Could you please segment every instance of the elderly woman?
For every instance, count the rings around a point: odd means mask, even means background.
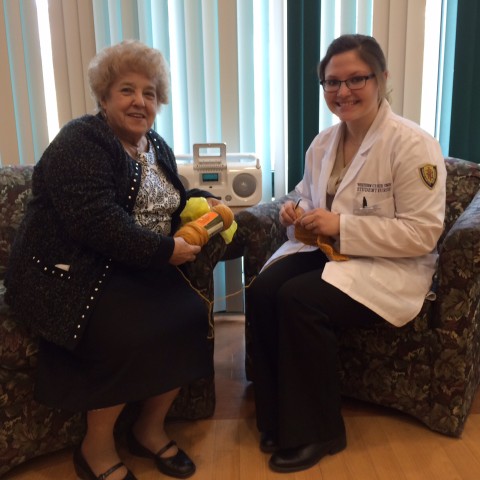
[[[186,192],[178,176],[173,152],[159,135],[151,129],[160,105],[167,103],[168,71],[161,53],[136,41],[126,41],[102,51],[91,61],[88,73],[90,86],[99,108],[98,114],[84,116],[66,124],[45,151],[34,171],[33,196],[13,247],[7,277],[7,299],[20,321],[41,337],[36,398],[51,407],[87,413],[87,434],[74,454],[74,466],[80,479],[132,480],[136,478],[121,462],[115,447],[113,432],[115,422],[127,402],[143,401],[143,410],[128,436],[128,446],[132,454],[152,458],[162,473],[183,479],[195,473],[195,466],[188,456],[169,439],[164,429],[165,417],[181,386],[213,373],[208,351],[208,311],[201,297],[188,283],[178,266],[195,260],[200,248],[172,235],[180,224],[180,214],[189,196],[212,197],[206,192],[196,191]],[[207,198],[214,205],[218,200]]]

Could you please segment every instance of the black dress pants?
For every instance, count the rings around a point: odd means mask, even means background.
[[[332,440],[346,434],[341,411],[341,400],[338,369],[337,341],[335,331],[338,327],[369,327],[383,320],[375,313],[320,278],[327,259],[320,250],[307,253],[298,253],[281,258],[270,265],[255,279],[247,291],[246,313],[252,336],[252,354],[257,424],[258,430],[275,435],[281,448],[293,448],[306,444]]]

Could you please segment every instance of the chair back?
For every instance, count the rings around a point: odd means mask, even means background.
[[[446,206],[444,226],[444,231],[441,236],[438,243],[439,247],[443,242],[444,238],[455,222],[470,204],[475,196],[480,191],[480,165],[472,162],[456,158],[446,157],[445,162],[447,171],[446,192]]]

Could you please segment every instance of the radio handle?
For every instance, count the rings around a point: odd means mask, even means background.
[[[193,157],[194,169],[198,169],[214,167],[227,170],[227,164],[226,143],[197,143],[193,145]],[[211,152],[203,153],[207,150],[215,150],[219,152],[217,155],[212,155]]]

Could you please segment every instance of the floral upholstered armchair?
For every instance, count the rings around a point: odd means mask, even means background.
[[[34,378],[38,347],[37,340],[15,322],[11,311],[4,302],[4,291],[3,282],[10,249],[16,231],[24,214],[31,192],[32,165],[19,167],[0,167],[0,476],[15,466],[31,458],[77,444],[84,435],[84,416],[51,409],[37,403],[33,397]],[[196,419],[212,416],[215,406],[214,378],[205,378],[197,381],[184,388],[173,404],[169,413],[169,418]],[[213,296],[213,268],[225,251],[225,242],[218,235],[204,247],[196,262],[188,265],[190,279],[194,285],[209,301],[210,312],[212,312]],[[136,405],[131,405],[124,412],[119,420],[118,433],[122,432],[137,410]],[[210,325],[211,339],[211,356],[213,364],[213,321]]]
[[[432,288],[436,294],[436,301],[426,300],[420,313],[413,321],[400,329],[387,324],[371,329],[348,329],[339,333],[342,388],[344,395],[400,410],[417,418],[433,430],[452,436],[461,436],[480,378],[480,165],[453,158],[447,158],[447,193],[445,229],[438,243],[440,257]],[[279,208],[285,200],[293,198],[292,194],[280,199],[243,210],[235,215],[238,226],[237,234],[227,251],[227,258],[244,257],[245,286],[249,285],[269,257],[286,239],[285,230],[279,222]],[[246,358],[247,376],[253,380],[255,367],[249,354],[248,291],[246,297]]]

